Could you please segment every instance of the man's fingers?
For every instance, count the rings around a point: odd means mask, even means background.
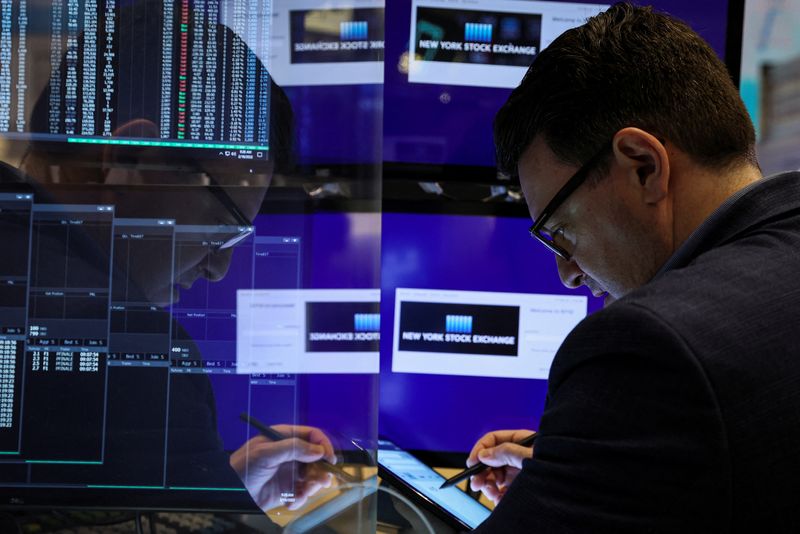
[[[296,494],[292,501],[285,503],[287,509],[291,511],[295,511],[304,506],[307,500],[307,496]]]
[[[324,488],[328,488],[332,485],[333,475],[327,472],[316,472],[311,477],[297,482],[295,493],[295,501],[286,506],[290,510],[296,510],[300,508],[307,502],[309,498],[313,496]]]
[[[299,438],[291,438],[274,442],[263,442],[251,447],[248,453],[251,460],[256,460],[264,462],[269,466],[276,466],[291,461],[297,461],[308,463],[320,460],[325,454],[325,450],[321,445],[313,444]]]
[[[324,487],[322,481],[318,480],[310,480],[299,483],[296,493],[298,497],[306,499],[314,495],[321,489]]]
[[[500,490],[493,484],[486,484],[481,490],[484,495],[496,504],[501,496]]]
[[[317,482],[323,485],[323,487],[329,487],[335,476],[330,472],[326,470],[319,464],[309,464],[301,467],[300,471],[302,474],[298,477],[298,481],[303,482]]]
[[[503,443],[497,446],[481,450],[478,455],[478,459],[485,464],[494,467],[510,466],[521,469],[523,460],[531,458],[534,450],[530,447],[525,447],[511,443]]]
[[[335,455],[333,446],[330,440],[324,432],[318,428],[309,426],[299,425],[288,425],[281,424],[271,427],[287,436],[292,436],[301,438],[309,442],[322,446],[324,450],[324,456],[326,460],[335,464],[337,460]]]
[[[494,470],[495,481],[498,488],[502,488],[505,484],[506,480],[506,468],[500,468]]]
[[[510,442],[517,442],[531,435],[534,431],[525,429],[516,429],[514,430],[500,430],[487,433],[480,438],[473,447],[467,460],[467,466],[470,467],[478,463],[479,459],[478,455],[481,450],[492,448],[500,444]]]
[[[324,458],[329,462],[333,464],[337,463],[337,458],[334,452],[333,446],[330,440],[320,429],[312,428],[307,439],[312,443],[322,446],[324,451]]]
[[[488,471],[484,471],[472,476],[470,479],[470,488],[474,491],[480,491],[487,482]]]
[[[494,446],[498,443],[499,435],[500,435],[507,431],[497,431],[495,432],[490,432],[483,435],[474,445],[467,459],[467,466],[471,467],[479,462],[478,455],[481,450]]]

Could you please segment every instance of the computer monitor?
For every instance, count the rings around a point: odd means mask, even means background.
[[[420,452],[466,453],[483,433],[500,428],[536,428],[543,408],[549,366],[562,339],[581,319],[603,305],[584,288],[573,292],[560,283],[553,254],[531,240],[528,234],[529,220],[522,210],[503,205],[462,207],[447,213],[433,211],[422,213],[384,211],[382,225],[381,353],[380,434],[404,448]]]
[[[253,16],[260,12],[268,13],[270,2],[174,2],[156,3],[143,0],[128,2],[73,2],[65,0],[50,3],[20,2],[3,11],[2,47],[8,57],[0,85],[0,135],[6,142],[25,147],[29,142],[61,154],[62,158],[71,154],[86,160],[96,159],[111,148],[123,154],[156,153],[176,162],[201,159],[253,165],[267,161],[270,148],[271,79],[265,65],[245,43],[268,34],[270,18]],[[230,27],[219,23],[227,12],[233,13]]]
[[[741,95],[755,125],[758,144],[756,148],[760,167],[765,175],[800,168],[800,156],[794,148],[800,140],[796,115],[790,110],[798,97],[797,82],[800,77],[800,42],[796,38],[795,28],[800,21],[800,6],[796,3],[746,2],[741,54],[741,74],[740,89]]]
[[[243,412],[269,425],[314,426],[331,440],[339,456],[376,445],[379,228],[374,199],[359,198],[352,204],[313,199],[299,183],[270,182],[274,172],[285,172],[294,134],[304,104],[292,110],[258,54],[272,24],[271,2],[259,0],[161,2],[157,0],[106,2],[61,0],[47,3],[16,2],[1,10],[0,55],[15,58],[0,72],[0,138],[4,139],[0,179],[0,231],[9,247],[0,259],[2,371],[0,386],[0,505],[215,510],[267,510],[291,502],[293,488],[267,495],[256,487],[264,469],[252,469],[250,444],[260,432],[240,418]],[[342,42],[360,42],[363,27],[341,19],[348,32]],[[343,103],[331,99],[327,105],[358,107],[363,99],[357,94]],[[283,482],[293,485],[302,470],[293,464]],[[338,133],[347,137],[353,125],[345,124]]]
[[[373,165],[380,162],[379,152],[374,149],[380,146],[382,123],[384,36],[384,0],[355,0],[277,0],[273,2],[273,18],[270,42],[270,71],[276,81],[286,92],[296,111],[298,164],[305,167]]]
[[[523,204],[470,202],[476,188],[485,183],[500,185],[508,181],[495,171],[491,121],[524,74],[533,57],[559,34],[609,6],[598,2],[550,2],[499,0],[407,0],[387,5],[386,63],[384,133],[384,177],[392,180],[390,191],[399,197],[384,203],[382,253],[380,434],[433,462],[463,465],[464,456],[483,433],[501,428],[537,428],[543,408],[550,362],[562,340],[582,317],[602,307],[586,290],[570,291],[561,285],[552,253],[532,242],[527,234],[530,218]],[[737,1],[718,0],[701,4],[675,0],[652,1],[653,6],[689,22],[729,64],[733,79],[738,77],[743,4]],[[403,181],[438,182],[447,194],[417,202]],[[490,199],[487,187],[481,196]]]
[[[514,87],[518,85],[535,55],[565,30],[582,24],[586,18],[606,9],[612,2],[583,1],[452,0],[403,0],[387,4],[387,25],[384,99],[384,144],[385,176],[390,178],[438,181],[497,181],[492,134],[492,119]],[[708,41],[721,58],[726,59],[734,52],[731,61],[732,73],[738,76],[742,5],[741,1],[715,0],[700,3],[681,0],[655,0],[646,3],[686,21]]]
[[[0,193],[0,229],[9,252],[0,260],[3,300],[0,309],[0,504],[7,506],[62,506],[256,511],[246,487],[247,476],[232,469],[229,457],[259,433],[240,419],[242,412],[268,424],[311,425],[323,431],[343,455],[371,445],[376,435],[377,339],[379,239],[379,214],[348,209],[308,215],[300,204],[289,210],[286,201],[262,203],[251,227],[209,223],[204,214],[174,206],[197,206],[215,197],[205,188],[190,190],[186,187],[74,189]],[[259,359],[248,359],[248,350],[267,340],[273,345],[259,348]],[[90,198],[117,198],[117,204],[90,202]],[[252,191],[229,191],[234,201]]]

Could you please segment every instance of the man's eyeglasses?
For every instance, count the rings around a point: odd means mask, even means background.
[[[563,229],[552,230],[546,226],[547,221],[561,205],[586,179],[594,167],[602,160],[611,144],[606,144],[577,171],[555,195],[546,206],[529,230],[531,237],[535,238],[555,254],[567,261],[571,260],[571,254],[557,242],[563,240]]]
[[[218,251],[233,247],[253,233],[254,229],[253,223],[244,215],[222,186],[220,186],[216,184],[207,187],[212,195],[220,201],[223,205],[233,216],[236,220],[236,224],[238,227],[236,234],[226,239],[220,243],[215,244],[214,249]]]

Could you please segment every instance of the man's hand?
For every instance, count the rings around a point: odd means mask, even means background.
[[[467,460],[467,466],[471,467],[480,461],[492,468],[473,476],[470,481],[470,486],[473,491],[480,491],[496,504],[500,501],[510,485],[521,469],[523,460],[533,457],[533,448],[520,446],[515,443],[533,434],[532,430],[519,429],[495,431],[485,434],[474,446]]]
[[[313,463],[324,458],[332,463],[337,462],[333,447],[327,436],[320,430],[313,427],[294,425],[274,425],[273,428],[288,438],[280,441],[272,441],[260,434],[250,439],[231,455],[230,464],[239,475],[253,499],[262,510],[267,511],[283,504],[290,510],[300,509],[309,498],[323,488],[328,488],[332,484],[333,475]]]

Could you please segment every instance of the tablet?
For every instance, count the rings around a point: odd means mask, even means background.
[[[378,457],[379,475],[393,485],[416,504],[424,508],[457,529],[474,529],[489,516],[490,510],[458,488],[454,487],[439,489],[445,478],[407,452],[401,449],[389,441],[379,439]]]

